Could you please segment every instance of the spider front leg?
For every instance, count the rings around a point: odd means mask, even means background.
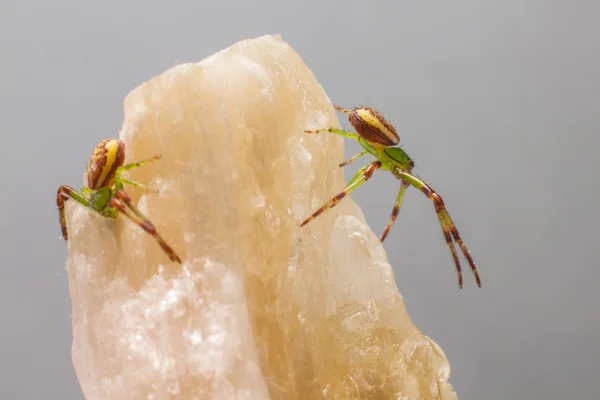
[[[121,189],[124,183],[138,188],[147,192],[158,193],[158,190],[148,188],[147,186],[139,182],[127,179],[122,177],[121,174],[125,171],[127,171],[147,164],[153,162],[160,160],[161,155],[157,155],[157,156],[144,160],[132,163],[119,167],[116,172],[115,176],[115,180],[117,184],[117,189]]]
[[[66,225],[66,221],[64,211],[64,205],[67,200],[72,199],[78,202],[87,207],[92,208],[89,202],[83,195],[79,193],[71,187],[67,185],[63,185],[59,187],[57,192],[57,196],[56,200],[59,214],[59,220],[61,227],[63,237],[66,242],[68,239],[68,234]]]
[[[364,138],[359,135],[355,133],[332,127],[323,128],[316,130],[305,130],[305,133],[312,134],[317,134],[327,132],[343,136],[354,140],[358,142],[365,150],[356,156],[344,163],[340,164],[340,166],[346,165],[367,154],[368,153],[377,156],[378,153],[371,143],[367,142]]]
[[[154,237],[157,242],[166,253],[172,261],[175,261],[181,264],[181,260],[171,247],[167,244],[157,231],[154,225],[133,205],[130,196],[124,191],[120,189],[115,191],[115,196],[110,199],[109,204],[132,221],[149,234]]]
[[[317,134],[327,132],[336,134],[358,141],[360,141],[360,137],[358,134],[340,129],[331,127],[327,127],[329,128],[323,128],[315,130],[305,130],[305,133],[312,134]]]
[[[346,196],[370,179],[374,172],[381,167],[381,161],[375,161],[360,169],[353,178],[348,183],[345,188],[316,211],[299,226],[303,227],[304,226],[320,215],[322,212],[335,206]]]
[[[146,164],[160,160],[161,156],[160,154],[149,159],[144,160],[132,163],[125,165],[122,166],[117,169],[116,175],[119,176],[121,172],[125,171],[142,166]]]
[[[413,175],[406,172],[397,171],[397,176],[405,182],[415,187],[423,192],[434,204],[435,210],[447,244],[453,257],[455,263],[459,281],[459,287],[462,288],[462,276],[461,267],[454,246],[453,239],[459,246],[462,252],[469,264],[478,286],[481,287],[480,277],[474,262],[467,248],[459,234],[457,229],[446,208],[442,199],[427,183]]]

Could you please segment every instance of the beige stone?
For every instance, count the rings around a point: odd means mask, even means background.
[[[345,185],[343,170],[337,166],[343,159],[343,138],[333,135],[307,135],[302,130],[340,125],[330,100],[298,54],[278,36],[266,36],[236,44],[200,62],[176,66],[135,89],[125,100],[125,119],[120,136],[127,146],[126,163],[162,154],[161,161],[131,171],[129,176],[159,190],[158,194],[144,193],[132,187],[128,192],[184,261],[182,265],[171,262],[152,238],[126,219],[108,220],[71,201],[66,206],[69,233],[68,268],[73,310],[73,359],[75,370],[87,399],[453,399],[457,398],[448,382],[449,365],[441,349],[421,333],[408,316],[383,247],[350,196],[302,229],[298,224]]]

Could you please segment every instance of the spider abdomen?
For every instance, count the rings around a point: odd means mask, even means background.
[[[373,109],[368,107],[358,107],[349,112],[349,120],[356,131],[362,138],[369,142],[386,146],[393,146],[399,144],[399,137],[394,127],[379,113]]]
[[[123,165],[125,157],[125,143],[118,139],[105,139],[98,144],[95,148],[87,169],[87,186],[94,190],[103,187],[109,187],[113,186],[116,170]]]

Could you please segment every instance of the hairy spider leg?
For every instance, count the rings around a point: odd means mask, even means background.
[[[59,215],[59,220],[61,227],[64,240],[68,240],[68,236],[65,217],[64,210],[64,205],[67,200],[73,199],[78,202],[87,207],[92,208],[88,200],[82,195],[75,190],[69,185],[63,185],[59,187],[56,198]]]
[[[396,170],[395,174],[402,180],[422,191],[433,203],[446,241],[454,259],[459,279],[459,287],[462,288],[462,274],[459,260],[458,260],[452,239],[458,244],[462,252],[469,264],[478,286],[481,287],[480,277],[477,269],[468,249],[462,240],[456,227],[447,210],[441,197],[429,185],[419,178],[407,172]]]
[[[368,152],[367,150],[363,150],[363,151],[356,155],[346,161],[339,164],[339,167],[343,167],[350,164],[354,162],[361,157],[362,157],[367,154],[368,154]]]
[[[343,190],[327,202],[303,222],[300,226],[303,227],[321,214],[322,212],[335,206],[345,197],[370,179],[375,170],[379,169],[382,165],[380,161],[375,161],[357,171],[356,175],[351,179]]]
[[[110,199],[109,204],[128,218],[149,234],[154,237],[163,250],[164,250],[172,261],[175,261],[181,264],[181,260],[174,251],[164,240],[157,231],[155,227],[132,203],[130,196],[123,189],[119,189],[115,191],[115,196]]]
[[[402,181],[392,212],[391,216],[380,238],[380,241],[383,242],[387,236],[393,225],[394,224],[401,207],[406,189],[408,188],[409,184],[403,181]]]

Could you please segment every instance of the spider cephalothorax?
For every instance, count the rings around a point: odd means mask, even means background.
[[[477,285],[482,286],[476,266],[453,221],[448,213],[441,197],[423,180],[412,174],[414,163],[404,150],[395,146],[399,144],[399,137],[393,126],[379,113],[371,108],[362,106],[351,109],[334,106],[337,110],[347,114],[350,122],[356,131],[355,133],[331,127],[304,131],[311,134],[325,132],[329,132],[347,137],[357,141],[365,150],[346,161],[341,163],[340,166],[348,165],[364,155],[370,154],[377,159],[360,169],[348,183],[344,189],[306,219],[300,226],[304,226],[326,210],[333,207],[349,194],[370,179],[373,173],[378,169],[390,171],[394,176],[402,181],[390,219],[379,240],[384,241],[396,219],[407,187],[413,186],[423,192],[433,203],[446,241],[449,248],[455,264],[460,288],[462,288],[462,274],[461,267],[454,244],[456,242],[467,260],[474,275]]]
[[[66,200],[72,199],[108,218],[116,218],[119,213],[123,214],[156,239],[158,243],[172,261],[181,262],[180,258],[158,233],[153,224],[133,205],[130,197],[123,189],[124,183],[146,190],[150,190],[141,183],[123,178],[120,173],[136,167],[158,160],[160,156],[142,161],[124,165],[125,155],[125,144],[119,139],[110,138],[101,141],[95,148],[92,156],[88,163],[85,179],[87,185],[82,188],[81,193],[76,191],[71,187],[67,185],[60,186],[57,193],[57,204],[59,212],[59,219],[64,239],[68,241],[68,235],[64,212],[64,204]]]

